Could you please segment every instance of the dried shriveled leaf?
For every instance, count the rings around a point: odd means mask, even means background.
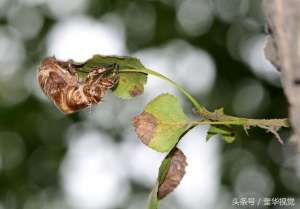
[[[142,94],[144,91],[144,86],[147,81],[147,74],[135,72],[121,72],[119,82],[117,86],[113,90],[113,94],[123,99],[130,99],[137,96]],[[109,56],[95,55],[85,63],[84,67],[82,68],[85,72],[90,70],[96,66],[103,65],[118,64],[120,68],[120,71],[128,69],[146,69],[140,61],[140,60],[133,57],[123,56]]]
[[[179,140],[181,135],[189,128],[189,121],[187,117],[184,113],[177,98],[170,94],[162,94],[153,100],[145,107],[144,112],[137,116],[133,118],[132,122],[136,130],[137,134],[144,144],[160,152],[166,152],[171,150]]]
[[[176,148],[171,155],[171,159],[169,163],[169,167],[165,175],[165,176],[159,186],[158,191],[158,197],[159,199],[163,199],[165,197],[170,193],[178,186],[182,179],[185,174],[185,169],[187,165],[186,158],[184,154],[180,149]]]
[[[86,77],[81,79],[79,78],[77,68],[81,68],[84,65],[70,61],[64,61],[58,60],[53,57],[49,57],[44,59],[39,67],[37,75],[38,83],[43,91],[61,111],[67,114],[75,112],[92,105],[99,103],[105,95],[108,90],[113,88],[119,82],[118,68],[114,65],[109,65],[91,69],[86,75]]]
[[[187,165],[186,158],[182,151],[179,149],[175,147],[169,153],[162,162],[160,167],[159,169],[159,173],[156,184],[155,184],[149,197],[147,209],[158,209],[159,203],[159,201],[165,197],[177,187],[181,181],[185,173],[185,168]]]

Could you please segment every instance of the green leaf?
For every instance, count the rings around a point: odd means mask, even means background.
[[[136,129],[137,134],[143,143],[155,150],[161,152],[165,152],[169,151],[174,147],[181,137],[190,127],[188,118],[184,113],[178,100],[176,97],[170,94],[162,94],[153,100],[145,107],[144,112],[137,116],[132,120],[134,125]]]
[[[147,74],[143,73],[135,72],[121,72],[123,71],[133,69],[146,69],[140,61],[140,60],[132,57],[124,56],[109,56],[95,55],[85,63],[81,71],[87,72],[91,71],[93,67],[101,66],[105,66],[113,64],[118,64],[120,68],[120,79],[118,84],[113,90],[113,94],[123,99],[130,99],[139,95],[144,92],[144,86],[147,81]]]
[[[220,135],[220,136],[224,141],[228,143],[232,143],[235,140],[236,136],[236,132],[234,130],[227,126],[223,125],[211,125],[208,131],[206,139],[208,141],[212,136],[216,135]]]
[[[159,183],[157,182],[153,188],[149,196],[147,205],[147,209],[158,209],[159,205],[158,193]]]

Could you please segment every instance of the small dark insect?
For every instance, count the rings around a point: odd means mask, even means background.
[[[37,77],[39,84],[44,92],[54,103],[61,111],[67,114],[72,113],[89,106],[99,103],[104,96],[107,90],[112,88],[119,82],[119,66],[116,64],[108,65],[104,67],[96,67],[91,71],[88,74],[85,79],[80,80],[76,68],[80,68],[84,65],[76,64],[71,61],[66,62],[57,60],[53,57],[49,57],[44,59],[39,67]]]

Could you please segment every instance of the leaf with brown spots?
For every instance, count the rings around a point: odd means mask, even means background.
[[[120,79],[118,84],[114,90],[113,89],[113,94],[123,99],[130,99],[137,96],[141,95],[144,91],[144,85],[146,84],[147,80],[147,75],[143,73],[128,72],[128,73],[121,72],[120,75]]]
[[[144,144],[157,151],[162,152],[167,152],[171,150],[176,144],[180,138],[190,127],[189,119],[187,117],[184,113],[178,100],[176,97],[170,94],[162,94],[153,100],[145,107],[144,112],[132,119],[133,124],[136,129],[137,134]]]

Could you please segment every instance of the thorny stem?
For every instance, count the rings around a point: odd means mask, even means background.
[[[254,119],[240,118],[236,120],[229,120],[213,121],[205,120],[195,121],[191,121],[190,125],[234,125],[251,126],[255,126],[268,127],[272,126],[279,127],[289,127],[289,125],[287,119],[268,119],[270,120],[262,119]]]
[[[145,69],[121,69],[119,73],[126,72],[138,72],[147,74],[155,76],[166,81],[172,85],[186,96],[196,109],[197,113],[207,120],[196,121],[192,121],[191,125],[203,125],[207,124],[214,125],[220,124],[221,125],[241,125],[245,127],[258,126],[266,129],[272,127],[278,127],[276,128],[285,127],[289,127],[288,119],[256,119],[242,118],[228,115],[224,114],[222,110],[218,111],[211,112],[202,105],[184,88],[172,80],[161,74],[155,71],[149,69],[143,68]]]

